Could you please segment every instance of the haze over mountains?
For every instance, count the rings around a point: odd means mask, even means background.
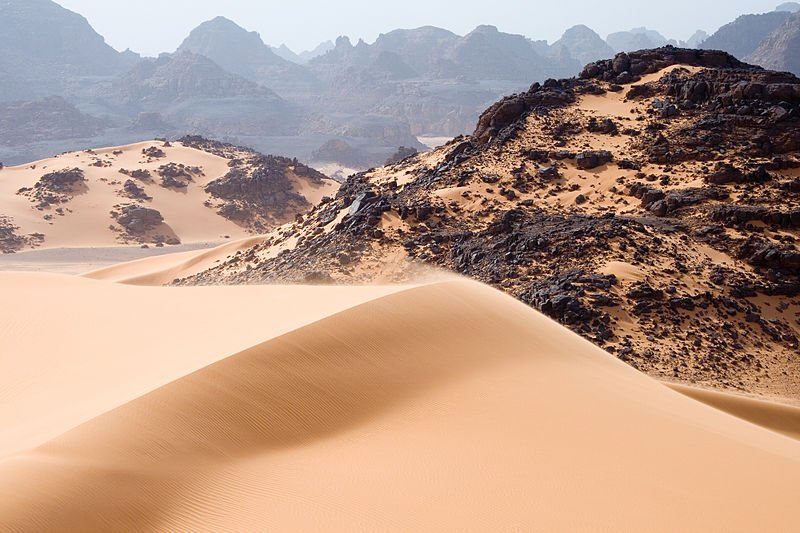
[[[84,19],[49,0],[4,0],[0,5],[0,14],[8,24],[0,39],[5,54],[0,58],[0,160],[10,165],[88,146],[129,143],[148,138],[198,134],[300,159],[315,164],[334,163],[357,169],[381,163],[401,146],[424,149],[417,137],[449,138],[471,130],[480,112],[501,96],[527,89],[531,82],[576,75],[586,63],[611,56],[616,52],[672,45],[720,49],[774,69],[796,70],[798,21],[795,3],[784,4],[772,13],[743,16],[707,38],[702,30],[683,43],[644,27],[612,33],[605,40],[585,24],[572,27],[553,43],[505,33],[492,26],[481,26],[463,36],[436,27],[396,30],[379,36],[373,44],[344,37],[321,44],[315,50],[298,54],[283,46],[274,49],[258,35],[221,16],[203,23],[191,32],[176,51],[147,59],[129,51],[118,53]],[[13,131],[2,125],[14,122]]]

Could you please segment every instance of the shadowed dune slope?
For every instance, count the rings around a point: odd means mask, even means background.
[[[800,440],[800,407],[778,403],[758,398],[729,393],[724,393],[712,390],[669,383],[669,387],[676,391],[720,410],[790,437]]]
[[[446,281],[375,297],[206,366],[90,420],[41,445],[0,459],[0,517],[10,530],[421,530],[538,530],[787,531],[796,528],[796,503],[800,495],[800,443],[696,402],[631,369],[585,341],[509,297],[472,281]],[[173,289],[126,288],[132,291],[169,291]]]
[[[5,305],[0,306],[0,457],[40,444],[88,420],[225,357],[348,308],[400,290],[405,287],[284,287],[278,286],[242,287],[172,288],[134,287],[61,275],[0,273],[0,291]]]

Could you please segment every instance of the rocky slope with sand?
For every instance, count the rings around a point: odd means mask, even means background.
[[[724,531],[791,530],[794,526],[800,468],[800,441],[794,440],[800,410],[731,396],[699,396],[731,412],[768,423],[765,428],[700,403],[645,376],[507,295],[469,280],[444,279],[417,286],[143,288],[54,275],[0,274],[0,327],[5,351],[0,363],[0,512],[3,527],[13,531],[88,530],[413,530],[488,529]],[[125,302],[109,313],[108,302]]]
[[[800,225],[800,79],[746,65],[725,53],[666,48],[629,54],[587,66],[580,78],[535,84],[528,92],[504,99],[485,112],[472,136],[457,139],[441,149],[351,177],[332,200],[326,200],[301,221],[281,228],[250,250],[240,250],[216,267],[182,280],[183,284],[294,281],[354,282],[409,279],[426,266],[444,267],[488,283],[541,310],[637,368],[662,378],[800,399],[800,321],[800,252],[796,247]]]
[[[194,137],[187,137],[177,142],[151,141],[117,147],[62,154],[56,157],[16,167],[0,167],[0,252],[7,253],[34,248],[109,246],[128,244],[157,245],[216,241],[241,238],[268,231],[307,211],[324,196],[335,194],[339,184],[295,160],[259,154],[250,150]]]

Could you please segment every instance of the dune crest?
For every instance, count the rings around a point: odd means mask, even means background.
[[[477,283],[458,280],[371,296],[280,336],[269,336],[234,355],[203,366],[35,447],[0,458],[0,515],[11,529],[328,530],[535,529],[604,530],[788,530],[795,527],[792,510],[800,494],[800,443],[700,404],[635,371],[521,303]],[[130,293],[181,290],[122,287]],[[187,335],[187,347],[202,342]]]

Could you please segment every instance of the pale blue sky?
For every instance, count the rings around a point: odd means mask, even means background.
[[[771,11],[784,0],[673,0],[659,3],[627,0],[549,0],[544,2],[533,0],[460,0],[456,2],[433,0],[406,0],[387,2],[375,0],[288,0],[279,2],[244,0],[55,0],[65,7],[82,14],[117,49],[129,48],[147,55],[174,50],[190,30],[202,22],[219,15],[228,17],[250,30],[258,31],[269,45],[285,43],[298,52],[340,35],[348,35],[355,41],[360,37],[371,43],[379,33],[393,29],[435,25],[463,34],[480,24],[491,24],[506,32],[523,34],[534,39],[556,40],[565,29],[576,24],[586,24],[605,37],[608,33],[643,25],[658,30],[670,38],[686,39],[699,28],[711,32],[741,14]]]

